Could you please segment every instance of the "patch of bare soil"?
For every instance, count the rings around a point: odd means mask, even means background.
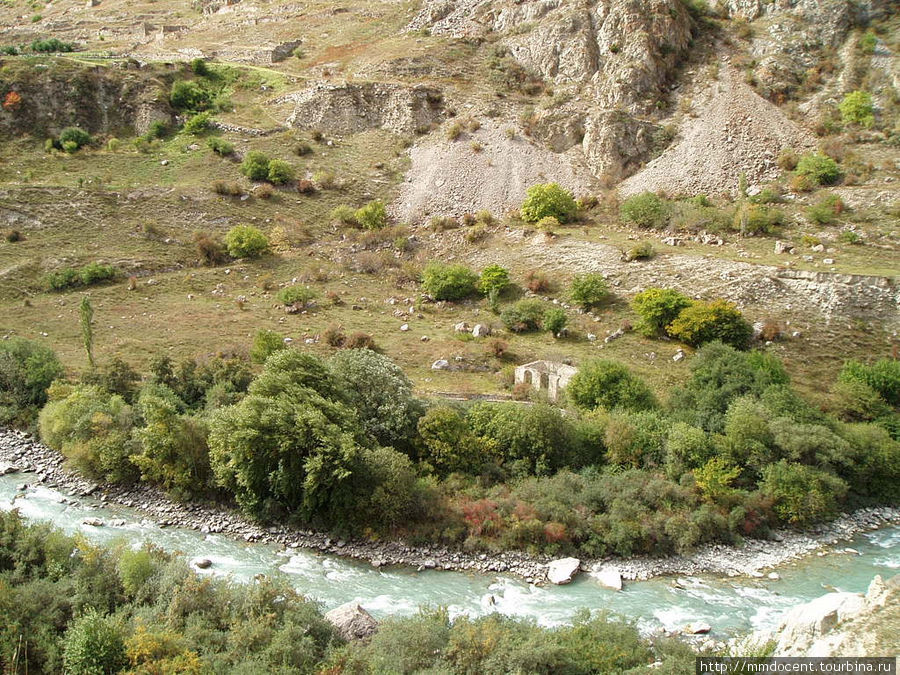
[[[751,184],[774,180],[778,175],[777,158],[781,149],[792,148],[798,150],[814,147],[815,143],[811,134],[794,123],[776,106],[759,96],[743,79],[739,71],[723,60],[719,76],[694,104],[694,109],[700,111],[696,117],[688,117],[679,132],[677,140],[662,155],[651,162],[641,171],[621,183],[618,191],[625,195],[648,191],[664,191],[671,194],[707,194],[736,193],[742,172]]]
[[[584,156],[576,149],[563,153],[555,153],[517,134],[513,138],[492,122],[473,132],[463,133],[456,141],[437,134],[409,150],[412,164],[393,210],[401,220],[415,222],[432,215],[460,215],[486,209],[498,214],[520,206],[528,187],[536,183],[557,182],[577,195],[595,192],[597,187],[589,169],[584,164]]]

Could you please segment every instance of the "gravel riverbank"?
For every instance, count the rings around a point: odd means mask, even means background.
[[[513,574],[533,583],[544,583],[550,558],[512,551],[498,554],[459,551],[440,546],[408,546],[400,542],[368,542],[340,539],[327,533],[282,526],[262,526],[243,517],[237,511],[206,504],[173,502],[158,488],[141,484],[130,486],[99,484],[64,469],[62,454],[41,444],[31,437],[18,431],[0,429],[0,473],[20,471],[23,485],[39,484],[61,490],[75,500],[88,498],[132,508],[162,527],[181,527],[205,533],[221,533],[244,541],[264,543],[289,548],[304,548],[369,562],[372,566],[403,565],[419,568]],[[663,575],[691,575],[705,572],[733,576],[763,576],[762,571],[836,544],[861,532],[900,522],[900,509],[883,507],[866,509],[843,515],[832,523],[808,532],[778,531],[774,540],[747,540],[743,546],[712,545],[700,549],[689,556],[614,558],[581,561],[581,570],[590,571],[613,566],[625,580],[641,580]]]

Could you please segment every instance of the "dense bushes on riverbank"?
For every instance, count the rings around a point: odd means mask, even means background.
[[[177,498],[233,499],[245,513],[260,520],[319,526],[345,534],[404,537],[417,543],[441,542],[473,549],[517,549],[555,554],[570,551],[590,555],[685,552],[702,543],[763,535],[775,524],[806,525],[834,517],[843,508],[875,503],[897,504],[900,485],[896,368],[892,362],[847,365],[835,386],[835,414],[813,407],[794,392],[781,362],[767,352],[744,352],[713,342],[692,357],[691,376],[661,404],[640,379],[612,361],[584,364],[570,387],[578,410],[516,403],[438,404],[426,408],[399,367],[372,350],[344,350],[326,360],[290,348],[273,352],[255,379],[245,360],[222,356],[201,363],[157,361],[144,381],[120,362],[88,374],[81,382],[54,382],[39,418],[43,440],[64,453],[72,465],[95,478],[115,481],[144,480],[159,484]]]
[[[69,537],[45,525],[26,524],[16,512],[0,512],[0,672],[64,672],[74,675],[102,673],[282,673],[369,673],[373,672],[532,673],[651,672],[649,665],[658,662],[655,673],[682,673],[693,663],[693,654],[686,645],[664,639],[652,644],[628,624],[583,612],[570,627],[543,629],[531,622],[493,615],[478,619],[461,618],[451,623],[445,610],[422,610],[418,616],[387,620],[369,643],[345,644],[314,604],[296,593],[284,579],[263,578],[244,585],[192,573],[184,560],[149,546],[139,550],[99,548],[80,537]]]

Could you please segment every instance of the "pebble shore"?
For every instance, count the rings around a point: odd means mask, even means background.
[[[289,549],[308,549],[367,562],[376,567],[401,565],[415,568],[509,574],[537,584],[545,583],[548,563],[553,559],[547,556],[534,556],[515,551],[501,553],[471,552],[440,546],[410,546],[398,541],[372,542],[338,538],[325,532],[282,526],[264,526],[246,519],[235,510],[208,504],[175,502],[157,488],[143,484],[130,485],[98,484],[64,468],[62,455],[20,431],[0,429],[0,473],[20,473],[24,485],[39,484],[60,490],[74,500],[90,498],[99,502],[130,507],[161,527],[179,527],[206,533],[220,533],[243,541],[263,543]],[[900,522],[900,508],[879,507],[858,510],[811,531],[777,531],[772,540],[747,539],[742,546],[714,545],[703,547],[688,556],[613,558],[581,560],[581,569],[585,571],[613,567],[627,580],[643,580],[662,575],[692,575],[700,573],[758,577],[779,565],[837,544],[861,532]]]

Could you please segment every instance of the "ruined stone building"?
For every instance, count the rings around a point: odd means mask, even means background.
[[[515,384],[522,383],[530,384],[533,389],[547,392],[549,400],[556,401],[560,391],[566,387],[570,380],[578,371],[575,367],[562,363],[540,360],[518,366],[515,370]]]

